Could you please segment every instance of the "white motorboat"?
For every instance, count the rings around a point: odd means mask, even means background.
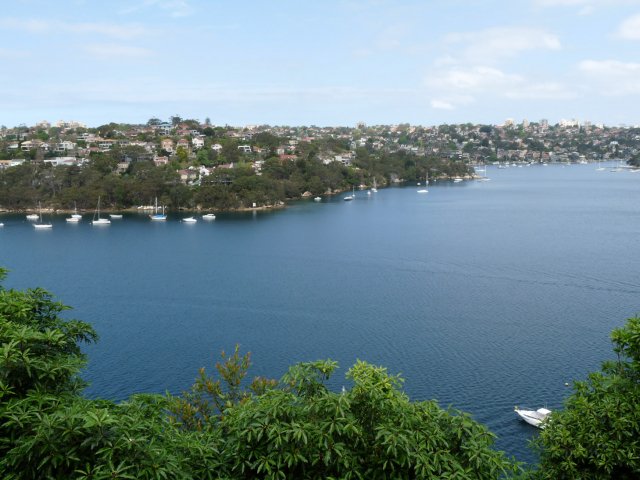
[[[109,214],[109,217],[112,219],[122,219],[123,217],[123,215],[121,214]]]
[[[40,220],[39,219],[39,215],[37,214],[28,214],[27,216],[26,214],[26,219],[32,221]]]
[[[454,177],[453,182],[455,183],[459,183],[463,181],[464,180],[460,177]]]
[[[552,412],[545,408],[540,408],[536,410],[531,410],[521,409],[516,406],[514,410],[519,417],[527,423],[533,426],[540,428],[544,428],[544,422],[547,418]]]
[[[196,223],[197,221],[197,219],[193,217],[187,217],[182,219],[182,222],[187,223]]]
[[[211,213],[210,213],[203,215],[202,218],[204,220],[210,221],[211,220],[215,220],[216,217],[215,214]]]
[[[321,201],[321,197],[317,197],[319,196],[315,197],[314,196],[314,200],[315,202],[319,202]]]

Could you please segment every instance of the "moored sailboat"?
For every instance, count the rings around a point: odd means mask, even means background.
[[[154,214],[149,215],[149,218],[154,221],[163,221],[167,219],[167,215],[164,212],[164,206],[161,207],[161,213],[159,213],[157,201],[157,196],[155,199],[155,210]]]
[[[100,218],[100,199],[101,197],[99,196],[96,210],[92,221],[92,225],[108,225],[111,223],[109,219],[105,218]]]
[[[41,206],[39,202],[38,208],[39,212],[38,217],[38,222],[34,224],[33,225],[35,229],[51,229],[53,224],[49,223],[44,223],[42,219],[42,217]]]
[[[65,219],[67,223],[79,223],[82,217],[82,215],[77,213],[77,206],[75,202],[74,203],[74,213]]]

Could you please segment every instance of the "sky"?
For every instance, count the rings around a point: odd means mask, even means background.
[[[610,125],[640,125],[640,0],[324,0],[320,1],[266,0],[12,0],[0,8],[0,125],[32,125],[39,121],[76,120],[93,127],[108,123],[146,123],[151,117],[167,120],[173,115],[223,125],[293,125],[345,126],[407,123],[426,126],[447,123],[501,124],[507,119],[537,121],[547,118],[552,124],[566,118]]]

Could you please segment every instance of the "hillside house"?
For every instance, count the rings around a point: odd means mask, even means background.
[[[184,149],[187,152],[189,152],[190,148],[188,140],[184,138],[182,138],[177,142],[176,147],[176,151],[180,148]]]
[[[55,145],[54,151],[59,152],[64,152],[69,151],[75,149],[76,145],[76,144],[70,141],[65,140],[60,142]]]
[[[193,137],[192,140],[192,145],[194,149],[199,149],[204,147],[205,143],[204,139],[201,137]]]
[[[161,142],[161,149],[164,150],[169,153],[174,153],[174,144],[173,140],[169,139],[163,139]]]
[[[166,156],[155,156],[153,160],[155,165],[157,166],[161,166],[166,165],[169,163],[169,158]]]

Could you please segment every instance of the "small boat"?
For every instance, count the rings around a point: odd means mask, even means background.
[[[464,180],[460,177],[454,177],[453,182],[455,183],[459,183],[463,181]]]
[[[552,412],[545,408],[540,408],[536,410],[528,410],[520,409],[516,406],[514,410],[519,417],[527,423],[533,426],[540,428],[544,428],[544,423],[543,423]]]
[[[354,199],[355,197],[355,187],[353,187],[351,195],[348,195],[343,198],[344,201],[350,201]]]
[[[83,216],[77,213],[77,206],[74,201],[74,213],[70,215],[72,216],[66,218],[66,222],[71,223],[79,223],[82,217]]]
[[[4,227],[4,223],[0,222],[0,228],[3,227]]]
[[[211,220],[215,220],[216,217],[215,214],[211,213],[209,213],[202,216],[203,221],[204,220],[211,221]]]
[[[182,219],[182,222],[187,223],[196,223],[197,221],[197,219],[193,217],[187,217]]]
[[[121,214],[109,214],[109,217],[112,219],[122,219],[123,217],[123,215]]]
[[[425,188],[420,188],[422,189],[417,190],[417,193],[423,194],[428,192],[427,186],[429,182],[428,179],[428,173],[427,176],[425,178]],[[417,184],[420,185],[420,183]]]
[[[480,173],[483,175],[480,177],[476,179],[479,181],[487,181],[491,180],[487,177],[487,167],[485,164],[484,167],[485,168],[476,170],[476,173]],[[527,166],[530,166],[530,164],[527,164]]]
[[[37,214],[28,214],[27,216],[26,214],[26,219],[31,221],[35,221],[39,219],[39,215]]]
[[[34,228],[37,229],[51,229],[53,224],[49,223],[43,223],[42,218],[41,208],[39,203],[39,208],[38,223],[33,224]]]
[[[371,188],[371,192],[375,193],[378,192],[376,181],[375,177],[374,176],[373,183],[373,187]]]
[[[167,219],[167,215],[164,212],[164,206],[162,206],[162,208],[161,213],[158,212],[157,197],[155,199],[155,213],[150,215],[149,216],[151,220],[156,221],[163,221]]]
[[[314,196],[314,200],[315,202],[319,202],[321,201],[321,197],[317,196],[315,198]]]
[[[92,221],[92,225],[108,225],[111,223],[109,219],[105,218],[100,218],[100,196],[99,196],[96,210]]]

